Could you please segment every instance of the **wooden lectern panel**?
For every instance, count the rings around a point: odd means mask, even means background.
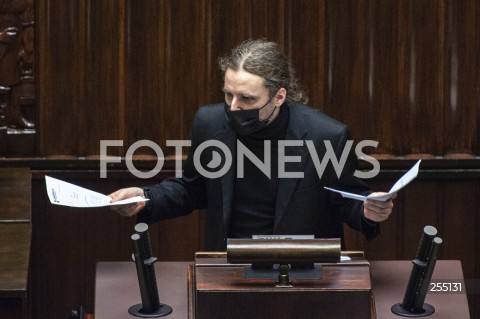
[[[30,169],[26,168],[0,168],[0,201],[2,205],[0,209],[0,222],[30,222],[31,218],[31,176]]]
[[[370,319],[375,317],[372,313],[372,290],[370,268],[368,262],[358,263],[327,264],[323,268],[323,278],[316,280],[293,280],[293,287],[287,288],[276,288],[274,280],[244,279],[244,266],[227,264],[223,265],[196,265],[189,269],[192,286],[190,290],[191,309],[190,319],[243,318],[281,319],[300,318],[304,319],[315,318],[347,318]]]
[[[27,293],[30,253],[32,231],[31,220],[31,181],[30,170],[27,168],[0,168],[0,201],[1,205],[0,210],[0,318],[26,318],[29,314],[29,302],[27,297]]]

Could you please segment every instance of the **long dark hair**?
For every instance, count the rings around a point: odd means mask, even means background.
[[[263,39],[249,40],[242,43],[231,51],[230,55],[219,57],[219,66],[224,74],[228,68],[236,71],[242,69],[263,78],[271,97],[281,88],[285,88],[287,92],[287,100],[307,103],[308,99],[295,76],[293,67],[291,66],[286,57],[280,50],[278,46],[275,42],[270,42]]]

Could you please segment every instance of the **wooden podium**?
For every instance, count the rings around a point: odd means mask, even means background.
[[[329,264],[322,265],[323,274],[321,279],[297,280],[292,280],[292,287],[276,287],[275,280],[265,279],[244,279],[244,265],[227,264],[225,253],[214,254],[204,253],[197,253],[195,263],[189,266],[188,272],[189,292],[189,319],[242,318],[260,318],[264,319],[295,318],[307,319],[312,318],[349,318],[370,319],[376,317],[372,312],[373,300],[370,265],[367,261],[363,260]]]
[[[140,301],[139,285],[134,263],[130,261],[123,262],[99,262],[97,265],[95,285],[95,318],[110,319],[131,319],[135,318],[128,313],[128,308]],[[370,261],[373,292],[374,307],[372,311],[372,318],[385,319],[403,319],[391,312],[391,306],[401,301],[404,295],[412,266],[411,260],[391,260],[389,261]],[[173,313],[163,318],[172,319],[192,319],[194,312],[192,298],[192,278],[187,276],[188,267],[193,268],[192,262],[158,262],[155,267],[160,296],[160,301],[169,305],[173,308]],[[433,319],[470,318],[466,291],[459,293],[438,293],[428,294],[426,301],[435,306],[436,311],[433,315],[424,318]],[[436,281],[454,278],[463,282],[463,275],[461,262],[457,260],[438,260],[432,279]],[[342,307],[349,308],[351,300],[344,300]],[[268,309],[273,308],[269,303],[263,306]],[[309,303],[309,307],[320,301],[316,299],[314,303]],[[303,301],[293,306],[298,308]],[[320,314],[317,318],[328,318]],[[211,309],[213,314],[218,305]],[[259,315],[251,318],[264,318]],[[303,318],[299,315],[290,318]],[[329,305],[324,311],[333,307]],[[228,313],[235,311],[229,308]],[[189,275],[192,276],[191,269]],[[271,317],[268,313],[267,318]]]

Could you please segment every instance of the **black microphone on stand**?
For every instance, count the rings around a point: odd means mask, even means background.
[[[155,273],[154,264],[157,260],[152,254],[150,240],[148,230],[148,225],[144,223],[140,223],[135,226],[136,233],[131,236],[131,238],[134,244],[134,253],[132,254],[132,258],[135,263],[137,272],[142,303],[131,306],[128,311],[131,315],[143,318],[152,318],[166,316],[172,312],[172,308],[165,304],[160,303]]]
[[[442,242],[441,237],[436,237],[437,229],[432,226],[425,226],[421,240],[417,251],[416,258],[412,260],[413,266],[411,271],[409,280],[402,303],[395,304],[391,307],[391,311],[395,314],[406,317],[418,317],[431,315],[435,312],[435,308],[428,303],[424,303],[436,262],[439,247]]]

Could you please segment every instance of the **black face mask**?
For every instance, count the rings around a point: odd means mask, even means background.
[[[259,131],[267,126],[275,110],[275,107],[274,109],[268,118],[264,120],[260,120],[259,115],[260,110],[264,108],[271,100],[271,98],[265,105],[260,108],[251,109],[247,110],[243,110],[231,111],[229,106],[225,103],[224,107],[226,114],[228,120],[231,128],[240,135],[246,136]]]

